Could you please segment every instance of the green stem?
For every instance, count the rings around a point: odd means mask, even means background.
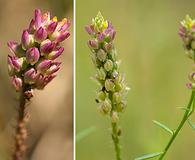
[[[163,153],[159,158],[159,160],[162,160],[166,154],[168,150],[174,141],[180,131],[191,114],[191,107],[194,100],[194,91],[192,91],[190,100],[187,107],[182,119],[179,125],[176,130],[176,132],[175,130],[172,136],[164,150]]]
[[[112,137],[114,144],[115,151],[116,155],[116,160],[121,160],[120,149],[119,140],[118,129],[119,131],[118,126],[118,124],[116,123],[112,123]]]

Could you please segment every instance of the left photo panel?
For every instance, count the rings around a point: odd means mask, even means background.
[[[73,160],[73,123],[73,78],[73,40],[74,35],[73,30],[74,26],[73,21],[73,0],[57,0],[57,4],[55,0],[42,1],[34,0],[16,0],[8,1],[0,0],[0,15],[1,19],[0,36],[0,78],[1,82],[0,87],[0,159],[5,160]]]

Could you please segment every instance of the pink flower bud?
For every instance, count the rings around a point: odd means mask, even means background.
[[[60,33],[60,34],[56,36],[56,42],[58,43],[63,41],[67,39],[70,35],[70,33],[68,32],[62,32],[64,33]]]
[[[17,57],[8,55],[8,70],[10,74],[15,70],[18,72],[21,70],[23,63],[23,58],[19,58],[19,60]]]
[[[108,53],[109,52],[113,49],[113,45],[110,41],[110,43],[106,43],[105,45],[105,49]]]
[[[103,33],[100,34],[99,33],[97,37],[99,42],[103,42],[105,38],[105,34]]]
[[[27,30],[24,30],[22,36],[21,42],[24,49],[29,49],[27,48],[32,47],[33,43],[34,43],[34,39],[33,39],[32,35],[29,34]]]
[[[25,72],[24,75],[24,82],[28,84],[34,84],[35,83],[38,76],[38,75],[35,70],[36,69],[32,68],[31,69]]]
[[[40,42],[46,39],[47,38],[47,34],[46,30],[42,27],[41,27],[35,32],[34,37],[37,42]]]
[[[88,46],[92,49],[98,49],[99,48],[98,43],[96,40],[89,40],[88,42]]]
[[[95,33],[93,29],[92,30],[92,26],[88,25],[89,26],[85,26],[85,28],[86,32],[90,35],[94,35]]]
[[[49,69],[52,64],[52,61],[50,60],[43,60],[43,61],[39,63],[36,69],[40,72],[44,74],[46,71],[47,70]]]
[[[37,89],[45,89],[43,88],[57,76],[53,74],[54,75],[50,75],[45,77],[44,76],[40,74],[38,78],[37,77],[36,85]]]
[[[63,32],[69,28],[71,24],[69,21],[67,23],[63,23],[65,24],[60,28],[60,30],[58,31]]]
[[[34,32],[35,30],[35,21],[36,20],[32,19],[29,26],[28,31],[30,33]]]
[[[7,43],[8,46],[11,52],[15,54],[17,53],[19,45],[17,42],[11,41]]]
[[[51,51],[55,48],[55,44],[53,43],[48,39],[47,39],[41,43],[40,48],[41,54],[44,53],[42,54],[47,54],[51,52],[53,52]]]
[[[50,75],[57,72],[60,68],[60,64],[62,63],[59,62],[54,62],[46,72],[47,75]]]
[[[17,77],[18,76],[13,76],[11,80],[11,82],[14,87],[16,91],[20,91],[22,87],[22,79]]]
[[[55,50],[48,54],[47,58],[53,60],[57,58],[63,53],[64,49],[63,47],[58,48],[60,49]]]
[[[36,9],[35,12],[35,27],[38,29],[41,25],[42,18],[41,11],[38,9]]]
[[[52,34],[55,30],[58,24],[58,22],[54,22],[50,23],[47,29],[48,34]]]
[[[26,53],[26,58],[27,62],[31,64],[32,65],[33,65],[38,62],[40,55],[38,48],[34,47],[33,48],[29,48]]]

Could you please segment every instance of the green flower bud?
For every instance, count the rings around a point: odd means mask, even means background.
[[[104,101],[106,98],[106,93],[102,91],[101,91],[97,93],[97,99],[100,101]]]
[[[113,95],[113,101],[116,103],[120,103],[122,99],[122,96],[120,92],[115,92]]]
[[[97,70],[97,78],[100,80],[105,80],[106,76],[106,74],[103,68],[101,66],[101,68]]]
[[[124,111],[126,107],[126,103],[122,102],[118,104],[117,105],[116,107],[118,112],[123,112]]]
[[[123,89],[123,85],[119,83],[115,84],[115,91],[118,92],[122,90]]]
[[[107,91],[114,91],[115,85],[112,79],[107,79],[105,82],[105,87]]]
[[[194,57],[194,51],[192,50],[186,50],[185,54],[191,59],[195,58]]]
[[[107,57],[107,53],[102,49],[101,50],[100,48],[96,54],[97,58],[101,61],[104,62],[105,61]]]
[[[107,60],[105,64],[104,65],[105,70],[108,71],[112,70],[113,68],[113,62],[111,60]]]
[[[100,112],[104,114],[109,114],[112,108],[110,100],[107,99],[101,103],[99,107]]]
[[[119,121],[119,117],[117,112],[112,112],[112,114],[111,119],[112,123],[117,123]]]

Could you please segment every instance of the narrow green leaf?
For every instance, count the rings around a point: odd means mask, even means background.
[[[80,132],[76,135],[76,142],[78,142],[85,138],[91,134],[96,130],[96,127],[93,126],[93,127],[88,128]]]
[[[141,156],[142,157],[135,158],[135,160],[144,160],[149,159],[160,156],[160,155],[164,153],[162,152],[156,152],[158,153],[154,153]]]
[[[191,126],[194,131],[195,129],[195,124],[193,124],[189,119],[188,121],[189,125]]]
[[[177,108],[187,111],[191,110],[190,109],[185,107],[177,107]]]
[[[160,127],[166,131],[173,135],[174,132],[165,125],[155,120],[153,120],[153,123]]]

